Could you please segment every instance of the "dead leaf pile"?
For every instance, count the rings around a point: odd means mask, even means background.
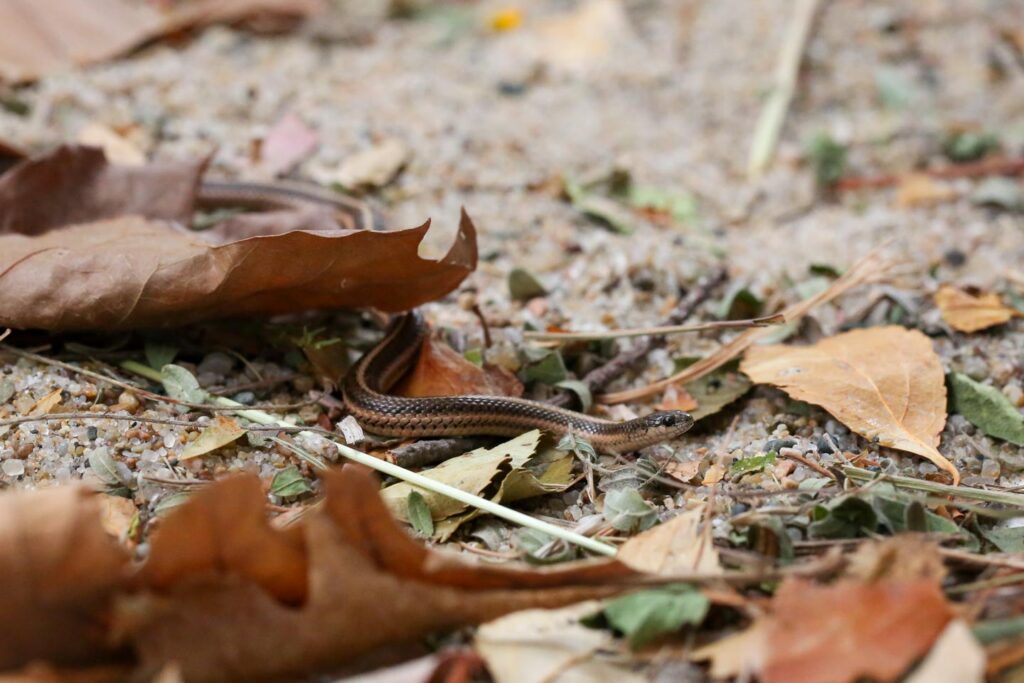
[[[417,250],[431,223],[400,231],[343,230],[323,207],[240,214],[203,232],[188,230],[206,162],[162,163],[128,167],[109,165],[100,150],[82,147],[63,147],[40,158],[24,161],[0,177],[0,327],[50,329],[112,329],[181,324],[202,319],[369,306],[386,311],[406,310],[449,293],[476,267],[476,229],[464,212],[456,238],[447,255],[437,261],[422,259]]]
[[[934,300],[946,323],[954,329],[961,332],[970,333],[1005,323],[1021,314],[1014,309],[1003,304],[998,295],[993,293],[975,295],[951,285],[944,285],[934,294]]]
[[[882,445],[924,456],[959,481],[957,469],[937,449],[940,434],[946,421],[946,389],[942,365],[928,338],[918,331],[894,326],[885,326],[851,331],[824,339],[814,345],[801,347],[778,345],[750,348],[740,368],[755,382],[777,386],[794,398],[821,406],[852,430],[869,440],[877,439]]]

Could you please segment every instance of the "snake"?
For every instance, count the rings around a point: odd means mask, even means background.
[[[430,329],[421,312],[414,310],[394,317],[382,339],[352,366],[342,382],[343,404],[364,430],[381,436],[414,438],[470,436],[513,437],[537,428],[558,437],[572,434],[588,442],[598,451],[618,454],[630,452],[671,440],[686,432],[694,423],[692,416],[684,411],[657,411],[638,418],[622,421],[608,420],[527,399],[506,396],[476,395],[421,397],[401,397],[388,393],[413,365]],[[380,217],[366,201],[314,186],[285,182],[262,183],[224,180],[203,180],[198,196],[200,208],[235,207],[258,211],[294,210],[315,206],[331,209],[340,227],[353,230],[382,229]]]
[[[469,395],[426,397],[401,397],[387,393],[409,369],[416,359],[429,328],[422,314],[416,309],[393,318],[382,340],[363,355],[346,374],[342,387],[345,407],[365,431],[384,436],[419,438],[427,437],[488,436],[514,437],[535,428],[559,437],[571,434],[588,442],[598,451],[617,454],[631,452],[675,438],[687,431],[695,422],[690,414],[678,410],[657,411],[631,420],[619,421],[608,420],[522,398],[486,395]]]

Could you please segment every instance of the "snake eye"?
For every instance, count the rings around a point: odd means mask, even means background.
[[[680,411],[667,411],[665,412],[655,413],[649,416],[651,426],[656,427],[667,428],[666,429],[679,427],[688,428],[693,422],[692,417],[687,413]]]

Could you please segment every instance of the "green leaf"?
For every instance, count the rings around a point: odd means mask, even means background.
[[[975,204],[985,206],[992,206],[1010,211],[1024,211],[1024,191],[1019,182],[1013,179],[1004,177],[991,177],[984,180],[979,184],[971,195],[971,201]]]
[[[885,107],[891,109],[900,109],[906,107],[915,99],[917,94],[914,86],[900,70],[892,67],[883,67],[875,73],[875,83],[880,100]]]
[[[603,608],[603,614],[609,625],[626,636],[632,648],[637,649],[662,636],[677,632],[684,625],[698,625],[704,620],[709,608],[709,601],[702,593],[685,584],[675,584],[630,594],[612,600]]]
[[[999,140],[994,134],[982,132],[960,132],[949,137],[943,144],[943,152],[952,162],[959,163],[977,161],[989,153],[998,149],[1000,145]]]
[[[203,403],[207,397],[207,393],[199,385],[195,377],[186,368],[173,364],[166,364],[161,369],[162,383],[167,395],[174,399],[194,403]]]
[[[811,263],[808,268],[809,271],[812,275],[823,276],[831,278],[837,278],[842,275],[842,271],[831,264],[821,263]]]
[[[646,209],[668,214],[673,220],[679,223],[691,223],[697,216],[697,206],[693,196],[685,192],[675,192],[648,185],[635,185],[631,184],[626,192],[626,200],[633,208]]]
[[[522,370],[524,382],[537,382],[548,385],[556,385],[566,379],[568,373],[561,355],[558,351],[549,351],[538,361],[528,365]]]
[[[1017,637],[1024,633],[1024,616],[1017,616],[1004,619],[989,620],[976,623],[972,628],[972,632],[982,645],[987,645],[998,641]],[[1005,678],[1001,680],[1011,680]]]
[[[593,193],[577,182],[567,179],[564,184],[565,192],[574,208],[586,216],[621,234],[631,234],[633,230],[633,217],[628,210],[620,203],[610,198]]]
[[[563,380],[556,383],[555,386],[572,391],[579,398],[581,406],[581,412],[588,413],[593,403],[592,393],[586,384],[578,380]]]
[[[558,451],[572,452],[581,457],[589,461],[596,461],[597,455],[595,448],[587,441],[572,433],[563,436],[555,447]]]
[[[542,565],[553,564],[571,560],[575,558],[575,548],[561,541],[556,541],[552,536],[531,528],[522,528],[516,534],[515,539],[517,547],[523,552],[528,563]]]
[[[855,496],[846,496],[835,500],[826,505],[816,506],[812,512],[812,521],[808,528],[810,535],[816,538],[854,538],[866,532],[873,532],[878,524],[878,517],[872,505],[867,501]]]
[[[782,520],[774,516],[765,515],[751,523],[747,531],[747,543],[748,547],[762,555],[779,559],[783,561],[791,561],[794,556],[794,550],[792,540],[788,534]]]
[[[732,463],[730,467],[730,476],[735,477],[754,472],[758,472],[764,470],[767,466],[775,464],[777,457],[776,451],[770,451],[766,453],[737,460]]]
[[[718,306],[716,314],[719,319],[738,319],[754,317],[759,315],[764,302],[751,292],[743,282],[737,282],[729,288]]]
[[[159,517],[165,517],[175,509],[189,500],[191,494],[187,492],[177,492],[160,500],[156,505],[153,512]]]
[[[301,474],[295,465],[290,465],[277,473],[272,480],[270,492],[274,495],[283,498],[292,498],[312,491],[308,482]]]
[[[651,527],[657,522],[656,512],[634,488],[610,490],[606,493],[603,512],[605,519],[617,530],[630,532],[641,531]]]
[[[407,499],[407,513],[410,523],[415,531],[421,536],[427,538],[431,537],[434,532],[434,526],[431,512],[422,494],[415,490],[409,492]]]
[[[463,354],[464,358],[473,364],[478,367],[483,367],[484,363],[483,349],[476,347],[478,348],[467,349]]]
[[[132,482],[130,473],[112,457],[107,447],[98,447],[89,452],[87,458],[90,468],[97,477],[105,484],[111,487],[120,486],[129,486]]]
[[[1019,555],[1024,553],[1024,526],[1019,526],[1015,527],[1002,527],[983,530],[982,535],[1002,552]]]
[[[508,285],[511,298],[515,301],[526,301],[544,295],[548,292],[535,276],[527,270],[522,268],[516,267],[509,273],[508,280]]]
[[[847,156],[847,147],[836,142],[828,133],[820,133],[812,139],[807,148],[807,152],[813,167],[816,181],[819,187],[827,187],[841,179],[845,171]]]
[[[172,363],[179,351],[175,346],[153,340],[146,340],[144,350],[147,362],[151,367],[157,370],[161,370],[165,366]]]
[[[0,382],[0,405],[4,404],[15,394],[15,385],[10,381],[4,380]]]
[[[1019,446],[1024,445],[1024,415],[996,388],[976,382],[963,373],[951,372],[947,377],[950,394],[950,402],[952,410],[960,414],[986,434],[1002,439]]]

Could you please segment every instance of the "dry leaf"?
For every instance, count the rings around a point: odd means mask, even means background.
[[[579,624],[580,619],[601,611],[602,602],[590,601],[555,610],[528,610],[508,615],[483,625],[478,630],[474,639],[474,647],[487,662],[488,670],[497,683],[546,683],[554,681],[569,683],[640,683],[648,679],[628,669],[628,663],[622,664],[607,656],[608,650],[614,650],[615,640],[607,630],[589,628]]]
[[[273,177],[286,174],[314,152],[318,143],[318,134],[293,112],[289,112],[274,124],[264,137],[260,146],[260,164],[264,171]]]
[[[29,409],[28,414],[31,416],[37,416],[49,414],[60,404],[62,396],[62,390],[57,388],[35,402]]]
[[[940,181],[926,174],[916,174],[912,173],[901,178],[896,194],[896,205],[900,208],[928,207],[954,200],[958,195],[955,189]]]
[[[868,440],[877,439],[881,445],[922,455],[959,480],[957,469],[936,449],[946,418],[946,389],[942,365],[928,338],[918,331],[895,326],[887,326],[852,331],[824,339],[811,346],[797,347],[778,345],[750,348],[740,368],[755,382],[777,386],[795,399],[820,405],[844,424]]]
[[[850,683],[865,678],[885,683],[896,680],[931,647],[953,615],[937,583],[930,581],[900,582],[881,582],[867,585],[844,581],[824,588],[802,580],[789,580],[780,587],[772,602],[773,613],[768,619],[765,660],[762,675],[763,683]]]
[[[252,19],[252,27],[275,30],[323,10],[322,0],[187,0],[162,9],[155,3],[140,3],[127,0],[91,0],[85,4],[77,0],[47,0],[43,3],[32,0],[6,0],[0,4],[0,23],[4,28],[5,38],[0,44],[0,79],[18,81],[34,79],[52,72],[65,71],[74,66],[88,64],[112,58],[159,36],[196,26],[222,22],[229,23]]]
[[[997,294],[991,293],[976,296],[950,285],[943,285],[934,296],[935,304],[939,309],[945,322],[957,331],[969,333],[1006,323],[1014,317],[1020,315],[1017,311],[1003,304]]]
[[[900,581],[930,580],[939,584],[946,575],[945,565],[935,543],[909,534],[902,535],[878,541],[870,541],[863,544],[849,557],[844,577],[866,583],[883,580]]]
[[[133,166],[139,166],[146,162],[146,155],[132,143],[108,127],[98,122],[92,122],[80,129],[76,136],[76,140],[80,145],[102,149],[108,161],[115,164]]]
[[[701,534],[701,521],[704,509],[694,509],[678,515],[670,521],[654,527],[628,540],[622,547],[616,557],[619,561],[640,572],[665,575],[698,573],[715,574],[722,572],[717,550],[710,542],[710,535]]]
[[[701,483],[706,486],[719,483],[723,478],[727,470],[725,466],[719,462],[715,462],[707,469]]]
[[[621,45],[632,42],[635,38],[628,16],[620,0],[593,0],[581,4],[573,11],[549,19],[537,28],[537,39],[532,48],[536,59],[555,71],[578,75],[600,67],[614,57]]]
[[[768,635],[768,620],[758,620],[745,630],[730,635],[697,649],[690,654],[690,659],[696,661],[710,660],[710,675],[717,679],[733,677],[741,677],[745,680],[751,678],[754,674],[763,670],[765,661]]]
[[[985,679],[986,655],[964,620],[958,619],[949,623],[925,658],[905,680],[904,683],[982,683]]]
[[[698,408],[698,403],[682,384],[678,385],[673,385],[666,389],[661,401],[656,406],[658,410],[670,411],[671,410],[690,411]]]
[[[416,364],[403,381],[392,390],[398,395],[410,397],[455,396],[476,394],[519,397],[523,392],[523,385],[514,374],[499,366],[487,364],[482,368],[474,364],[443,342],[428,335],[421,347]]]
[[[99,503],[96,494],[78,486],[55,488],[23,493],[6,493],[0,497],[0,608],[0,623],[7,625],[0,641],[0,669],[11,669],[36,660],[58,665],[71,665],[104,659],[110,653],[102,612],[116,587],[122,585],[129,566],[127,552],[101,527]]]
[[[50,229],[70,223],[135,212],[153,218],[189,221],[202,164],[154,165],[128,168],[107,166],[98,150],[64,148],[42,159],[25,162],[0,177],[0,326],[57,330],[159,326],[225,316],[268,315],[315,309],[373,307],[388,311],[406,310],[451,292],[476,265],[476,230],[464,212],[453,247],[439,262],[420,258],[417,250],[429,227],[429,221],[418,228],[389,232],[337,230],[317,212],[273,212],[273,223],[242,216],[203,232],[190,232],[174,224],[133,216]],[[288,215],[304,221],[317,216],[320,222],[296,231]],[[283,234],[267,234],[266,229],[293,229]]]
[[[345,160],[330,180],[346,188],[355,189],[376,188],[385,186],[396,176],[408,160],[409,150],[401,140],[391,138],[383,141],[364,151],[354,155]]]
[[[206,426],[195,440],[188,443],[182,450],[179,456],[179,460],[186,460],[209,453],[236,440],[245,434],[246,430],[233,418],[223,415],[216,415],[208,426]]]
[[[682,462],[672,461],[665,463],[664,470],[667,475],[684,483],[689,483],[699,475],[699,469],[701,464],[700,460]]]
[[[124,543],[128,542],[128,535],[138,519],[138,510],[131,499],[118,496],[102,494],[98,496],[100,511],[100,523],[105,531],[120,542]]]

